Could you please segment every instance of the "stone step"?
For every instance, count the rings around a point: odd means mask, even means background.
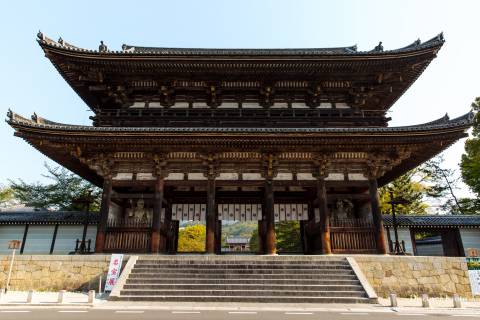
[[[182,264],[177,265],[169,264],[139,264],[135,264],[135,269],[151,269],[155,270],[172,269],[216,269],[296,269],[312,269],[319,270],[342,269],[349,270],[351,269],[349,265],[341,264],[321,265],[301,264],[280,264],[276,265],[272,264],[240,265],[236,264]]]
[[[153,278],[158,279],[169,279],[189,277],[193,279],[236,279],[240,278],[249,279],[279,279],[283,280],[292,279],[311,279],[320,280],[325,278],[325,276],[332,280],[357,280],[356,276],[352,272],[345,274],[334,273],[326,275],[325,273],[317,274],[281,273],[283,274],[250,274],[228,273],[217,274],[215,273],[200,273],[194,274],[178,273],[149,273],[133,272],[133,269],[129,276],[130,279],[149,279]]]
[[[275,290],[277,291],[269,290],[210,290],[166,289],[159,290],[145,289],[138,290],[132,289],[121,290],[121,295],[132,296],[138,295],[139,296],[246,296],[250,295],[253,296],[303,296],[320,297],[324,296],[335,297],[366,297],[365,291],[318,291],[308,290],[304,291],[296,290]]]
[[[346,269],[320,269],[322,268],[314,269],[248,269],[244,268],[218,269],[204,269],[192,268],[178,269],[174,268],[168,269],[142,268],[133,267],[132,274],[140,273],[163,274],[178,273],[182,272],[189,275],[198,274],[223,274],[227,273],[246,274],[289,274],[293,273],[302,274],[330,275],[339,274],[343,274],[347,275],[354,274],[352,270]]]
[[[187,265],[191,264],[198,265],[256,265],[288,265],[292,264],[299,265],[314,265],[318,266],[323,265],[343,265],[350,266],[346,260],[337,260],[315,261],[283,261],[261,260],[254,261],[242,260],[223,261],[207,260],[204,261],[200,260],[148,260],[137,260],[136,264],[141,265],[145,264],[150,265],[154,264],[157,265]]]
[[[225,278],[221,279],[215,278],[205,278],[201,279],[191,278],[169,278],[165,279],[151,278],[129,278],[125,284],[136,284],[140,285],[153,284],[254,284],[258,285],[267,284],[290,284],[301,285],[305,284],[309,285],[330,285],[334,284],[343,285],[360,285],[360,281],[352,277],[352,279],[343,280],[341,279],[321,279],[323,280],[306,279],[255,279],[235,278],[231,279]]]
[[[193,296],[189,295],[181,296],[161,296],[157,295],[153,296],[145,295],[137,295],[133,296],[129,295],[121,295],[123,296],[113,298],[112,300],[123,301],[146,301],[185,302],[246,302],[269,303],[336,303],[343,304],[366,303],[376,303],[374,301],[364,297],[339,297],[325,296],[321,297],[303,296],[291,296],[287,297],[271,296],[254,296],[250,295],[242,296]]]
[[[286,284],[279,284],[275,283],[265,284],[233,284],[229,283],[227,284],[223,283],[211,284],[190,284],[186,283],[182,284],[177,283],[173,284],[134,284],[126,283],[123,288],[125,290],[135,289],[136,290],[169,290],[173,289],[178,290],[185,290],[189,289],[196,290],[255,290],[259,289],[264,290],[280,291],[284,290],[289,291],[293,290],[304,291],[359,291],[363,292],[363,287],[360,285],[340,285],[332,284],[328,285]]]

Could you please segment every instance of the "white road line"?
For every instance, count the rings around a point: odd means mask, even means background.
[[[114,312],[117,313],[121,313],[136,314],[144,313],[146,311],[140,310],[118,310]]]
[[[83,310],[61,310],[57,312],[61,313],[86,313],[89,311]]]
[[[200,312],[198,311],[173,311],[170,313],[175,314],[200,314]]]
[[[417,313],[397,313],[397,315],[402,316],[425,316],[425,314]]]
[[[451,315],[449,316],[456,317],[480,317],[480,315],[476,314],[458,314],[456,315]]]
[[[310,312],[285,312],[286,315],[311,315],[314,313]]]
[[[3,313],[28,313],[32,311],[27,310],[3,310],[1,311],[0,312]]]
[[[257,312],[251,311],[234,311],[230,312],[227,313],[231,314],[257,314]]]

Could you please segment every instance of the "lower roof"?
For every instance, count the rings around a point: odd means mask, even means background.
[[[423,227],[440,228],[457,227],[480,228],[480,215],[396,215],[397,225],[400,227],[407,227],[418,228]],[[383,215],[384,225],[387,227],[393,227],[393,217],[390,215]]]
[[[87,217],[87,213],[82,211],[19,211],[4,211],[0,212],[0,225],[16,225],[20,224],[43,225],[54,225],[58,224],[65,225],[74,225],[85,224]],[[97,224],[99,220],[99,217],[97,213],[88,213],[88,224]]]

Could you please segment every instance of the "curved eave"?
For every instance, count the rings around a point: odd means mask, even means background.
[[[79,57],[102,60],[117,59],[143,59],[148,60],[155,59],[159,60],[173,58],[177,60],[182,59],[191,60],[249,60],[253,58],[261,60],[309,60],[313,59],[318,60],[350,60],[378,59],[382,60],[389,59],[402,58],[430,53],[436,53],[442,46],[445,41],[441,34],[425,42],[411,45],[398,49],[382,51],[356,51],[356,46],[332,48],[310,48],[288,49],[217,49],[195,48],[155,48],[127,46],[129,48],[140,48],[141,50],[108,51],[102,52],[80,48],[64,43],[63,45],[45,37],[37,41],[45,52],[54,52],[66,56]]]
[[[434,121],[423,124],[409,126],[391,127],[356,127],[296,128],[292,127],[282,128],[255,127],[251,128],[233,127],[120,127],[99,127],[63,124],[54,122],[43,119],[37,122],[15,115],[6,121],[17,130],[26,130],[41,133],[47,133],[55,135],[80,135],[109,136],[113,135],[126,137],[131,136],[135,137],[150,136],[177,136],[180,134],[197,136],[202,135],[208,136],[212,135],[217,136],[221,135],[262,136],[272,134],[286,136],[305,136],[318,135],[331,137],[340,136],[357,136],[366,135],[369,137],[397,136],[401,135],[414,136],[430,135],[435,134],[452,132],[465,131],[472,125],[474,117],[474,113],[470,112],[466,114],[451,120],[446,116]]]

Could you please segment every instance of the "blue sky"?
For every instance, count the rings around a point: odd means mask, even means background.
[[[88,108],[65,82],[46,58],[36,42],[36,33],[40,30],[47,36],[57,40],[60,35],[66,41],[80,47],[96,49],[101,39],[112,49],[118,50],[123,43],[148,46],[199,47],[285,48],[343,46],[357,44],[360,50],[370,50],[382,40],[385,49],[402,47],[418,39],[427,40],[444,31],[446,42],[438,57],[410,89],[391,109],[392,125],[407,125],[435,120],[448,112],[452,118],[467,112],[473,99],[480,94],[478,76],[480,69],[480,43],[478,17],[480,1],[312,1],[251,0],[231,1],[186,0],[182,1],[14,1],[4,2],[0,11],[0,25],[2,32],[0,46],[1,94],[0,111],[4,116],[9,108],[28,117],[34,112],[53,121],[78,124],[90,124]],[[47,159],[26,143],[13,136],[13,130],[3,121],[0,125],[1,148],[0,183],[6,184],[7,179],[21,178],[28,181],[42,180],[43,164]],[[463,141],[446,150],[444,167],[457,167],[463,148]]]

